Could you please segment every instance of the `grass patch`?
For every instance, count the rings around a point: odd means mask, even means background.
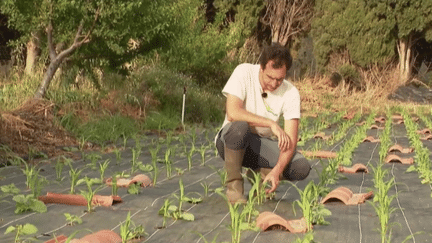
[[[149,121],[146,127],[153,127],[160,122],[165,122],[168,117],[167,126],[177,120],[179,125],[181,121],[181,117],[183,98],[184,87],[186,87],[185,114],[185,122],[190,123],[201,123],[206,124],[212,122],[223,122],[224,114],[225,101],[219,90],[207,90],[201,89],[192,78],[158,67],[148,70],[142,71],[133,76],[134,82],[143,83],[146,85],[159,103],[157,110],[160,114],[154,114],[150,115],[153,121]]]
[[[87,122],[81,124],[80,119],[71,113],[61,117],[60,124],[73,133],[79,138],[96,143],[101,144],[108,142],[116,142],[119,138],[124,137],[130,137],[140,131],[140,124],[134,119],[117,114],[112,116],[96,117]]]

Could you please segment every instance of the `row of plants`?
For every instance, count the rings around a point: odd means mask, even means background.
[[[404,119],[408,137],[411,145],[414,149],[416,154],[415,157],[415,164],[411,165],[406,171],[409,172],[417,171],[422,184],[432,184],[432,172],[431,167],[432,163],[430,159],[430,151],[423,143],[420,139],[420,135],[418,133],[419,128],[417,123],[414,122],[414,121],[406,109],[400,109],[401,113]]]
[[[123,243],[132,242],[143,237],[147,234],[143,226],[141,225],[136,225],[131,219],[130,212],[129,210],[125,220],[120,223],[120,236]],[[35,225],[28,223],[24,224],[18,224],[14,226],[9,226],[6,230],[4,234],[6,235],[11,233],[15,234],[13,243],[27,242],[38,241],[37,237],[30,237],[24,238],[24,237],[36,234],[39,230]],[[69,225],[77,224],[81,224],[82,220],[78,216],[65,213],[66,219]],[[79,232],[84,231],[93,232],[89,229],[83,229],[81,230],[77,230],[70,234],[65,241],[61,241],[66,243],[70,243],[73,239]],[[54,237],[56,240],[56,236],[54,233]]]
[[[91,203],[93,196],[104,187],[102,184],[105,179],[105,175],[107,170],[112,163],[109,159],[102,161],[102,156],[98,153],[93,153],[85,154],[83,151],[83,160],[89,163],[81,168],[74,168],[71,160],[65,157],[59,157],[54,165],[56,180],[59,183],[66,178],[63,173],[65,166],[69,167],[70,193],[75,195],[76,187],[82,184],[86,185],[87,190],[81,190],[81,194],[85,197],[88,203],[87,208],[88,213],[95,211]],[[174,136],[170,131],[164,139],[160,139],[152,140],[150,144],[155,147],[149,146],[149,151],[152,156],[152,164],[144,164],[138,159],[142,152],[141,137],[135,136],[135,147],[131,149],[132,155],[130,162],[131,169],[112,173],[113,184],[112,191],[112,195],[117,195],[116,179],[120,178],[126,178],[139,171],[153,173],[153,183],[155,186],[159,168],[156,163],[163,163],[167,171],[167,177],[171,177],[170,172],[172,161],[172,157],[179,144],[172,146],[171,141],[178,140],[184,147],[184,151],[187,151],[188,144],[181,142],[186,140],[186,135]],[[37,199],[41,192],[42,187],[47,184],[46,178],[39,175],[39,169],[35,166],[31,166],[24,162],[25,168],[21,170],[26,176],[26,185],[33,193],[30,195],[17,195],[13,197],[17,204],[16,214],[28,211],[46,212],[46,207],[42,202]],[[187,154],[189,163],[188,170],[192,168],[192,156],[197,152],[202,156],[201,165],[205,164],[206,153],[211,146],[204,142],[200,148],[195,147],[197,135],[194,129],[190,136],[193,142]],[[82,173],[88,169],[92,171],[99,170],[100,176],[96,178],[82,177]],[[128,193],[135,194],[139,193],[140,185],[133,184],[128,189]],[[115,149],[117,164],[122,160],[120,149]],[[159,151],[162,146],[167,146],[163,159],[159,158]],[[13,184],[8,187],[2,187],[3,190],[14,193]],[[78,220],[77,218],[70,215],[66,216],[70,220]],[[183,169],[176,168],[178,174],[183,173]],[[206,132],[206,137],[207,141],[211,141],[211,139]],[[97,188],[93,187],[98,184]],[[184,153],[179,154],[184,156]],[[192,199],[196,202],[197,199]]]
[[[322,112],[317,118],[316,118],[312,121],[306,117],[302,117],[300,120],[299,128],[300,132],[299,136],[299,140],[297,144],[299,146],[304,146],[306,142],[310,140],[316,133],[328,127],[333,124],[337,123],[342,117],[343,116],[343,112],[339,112],[335,114]]]
[[[361,118],[362,114],[358,112],[355,115],[352,119],[347,119],[343,121],[343,122],[339,124],[337,129],[335,130],[337,131],[336,133],[334,132],[332,133],[330,139],[326,140],[327,145],[332,145],[336,142],[340,140],[344,137],[346,136],[348,130],[357,123],[357,121]]]
[[[393,177],[388,180],[386,178],[388,174],[388,169],[383,169],[383,165],[385,162],[385,157],[387,156],[388,150],[391,145],[390,135],[392,123],[392,114],[391,110],[387,110],[386,119],[385,125],[383,130],[379,137],[380,141],[379,160],[377,165],[375,166],[369,163],[371,167],[373,172],[374,192],[374,197],[372,202],[368,201],[373,207],[378,217],[380,225],[378,229],[380,233],[382,243],[391,242],[391,233],[393,224],[389,224],[390,215],[397,209],[391,206],[391,203],[396,196],[396,194],[391,196],[388,195],[389,191],[394,185],[394,179]]]
[[[357,127],[355,132],[341,147],[338,152],[335,164],[348,166],[352,164],[352,155],[355,149],[356,149],[366,136],[366,132],[374,122],[374,117],[375,119],[376,114],[375,112],[371,112],[367,117],[364,124],[362,126],[358,127]]]
[[[361,127],[357,128],[355,133],[351,137],[351,138],[344,143],[338,153],[338,156],[334,159],[329,159],[327,163],[320,161],[322,167],[322,171],[318,172],[319,178],[318,185],[314,181],[310,181],[303,190],[300,189],[293,184],[299,193],[301,198],[294,203],[302,208],[303,215],[308,223],[309,230],[312,230],[312,224],[326,225],[330,224],[324,219],[332,213],[321,204],[319,198],[327,195],[330,191],[329,185],[336,183],[338,179],[343,178],[342,174],[338,173],[338,167],[341,165],[348,165],[352,164],[351,159],[352,153],[358,146],[364,137],[365,137],[366,131],[374,121],[375,113],[371,113],[366,119],[366,122]],[[342,125],[338,127],[344,130],[343,134],[361,117],[356,113],[357,118],[350,122],[344,123],[349,125]],[[313,242],[313,234],[309,234],[306,242]]]

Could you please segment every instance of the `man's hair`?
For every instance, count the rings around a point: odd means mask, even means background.
[[[270,45],[265,46],[259,60],[262,69],[266,69],[265,68],[267,64],[271,59],[275,63],[271,66],[276,69],[281,68],[284,64],[286,68],[288,71],[291,67],[292,63],[292,58],[288,49],[278,43],[275,43],[275,42]]]

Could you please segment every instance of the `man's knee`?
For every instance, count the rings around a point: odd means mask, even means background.
[[[311,168],[309,161],[305,158],[300,158],[300,159],[290,162],[294,164],[292,164],[289,169],[284,170],[283,175],[284,178],[291,181],[295,181],[304,180],[309,175]]]
[[[243,121],[237,121],[233,122],[224,136],[225,140],[225,145],[230,149],[235,149],[235,150],[239,149],[243,149],[245,146],[245,139],[250,132],[250,128],[248,123]]]

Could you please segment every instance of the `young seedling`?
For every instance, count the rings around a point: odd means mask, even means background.
[[[172,208],[176,206],[170,204],[172,203],[171,201],[168,197],[167,200],[166,198],[163,205],[160,210],[159,208],[158,214],[163,216],[163,221],[162,228],[165,228],[166,226],[166,222],[167,218],[171,216],[171,212],[174,211],[174,208]]]
[[[165,155],[165,159],[164,163],[165,161],[166,171],[167,177],[170,178],[172,174],[172,162],[170,158],[171,154],[171,148],[168,148],[166,151]]]
[[[21,238],[22,236],[34,234],[38,232],[38,231],[37,227],[31,224],[28,223],[24,225],[9,226],[4,233],[5,235],[10,233],[15,232],[15,237],[14,241],[15,243],[22,242]]]
[[[141,184],[139,183],[135,183],[130,185],[129,186],[127,191],[129,194],[133,194],[136,195],[140,193]]]
[[[38,176],[39,170],[38,170],[33,166],[28,165],[25,161],[24,163],[25,165],[25,169],[22,169],[23,172],[26,176],[26,185],[30,190],[30,184],[32,180],[35,176]]]
[[[177,175],[183,175],[183,174],[185,171],[185,169],[183,169],[176,167],[175,170],[177,173]]]
[[[141,138],[139,134],[134,134],[133,137],[135,141],[135,148],[139,151],[141,152],[142,147],[141,142]]]
[[[201,165],[204,166],[205,164],[205,154],[208,147],[206,145],[202,144],[199,151],[201,156],[202,162],[201,160]]]
[[[38,200],[39,199],[34,198],[34,196],[30,194],[28,195],[24,195],[20,194],[13,197],[12,200],[16,202],[16,208],[14,212],[17,214],[29,211],[34,211],[39,213],[43,213],[47,211],[47,207],[46,206],[43,202]]]
[[[138,156],[139,157],[141,153],[141,149],[133,148],[132,149],[132,159],[131,161],[132,165],[131,169],[131,173],[134,173],[136,169],[138,160]]]
[[[12,183],[8,185],[1,186],[0,189],[5,195],[18,195],[16,194],[20,193],[20,189],[16,187],[14,183]]]
[[[204,182],[200,183],[204,190],[204,196],[206,197],[208,196],[209,188],[211,184],[212,183],[208,184],[206,183],[208,182]]]
[[[90,136],[86,137],[82,136],[80,137],[79,138],[79,150],[82,151],[83,151],[84,147],[85,147]]]
[[[96,153],[91,153],[85,156],[86,159],[90,159],[90,163],[89,165],[91,169],[96,170],[97,168],[97,161],[101,159],[102,158],[101,155],[100,155]]]
[[[103,162],[104,163],[99,163],[100,178],[100,182],[103,183],[104,181],[104,177],[106,169],[107,169],[110,162],[110,159],[108,159]]]
[[[175,219],[181,219],[189,221],[193,221],[194,219],[194,215],[190,213],[186,212],[183,212],[182,208],[183,202],[198,203],[202,201],[202,198],[192,198],[185,195],[184,190],[184,185],[181,178],[180,178],[179,183],[179,195],[173,194],[174,197],[178,199],[178,206],[172,205],[171,206],[171,201],[167,200],[165,202],[163,207],[159,210],[159,214],[164,215],[164,228],[165,226],[166,221],[165,217],[169,216]]]
[[[180,145],[182,145],[184,150],[183,153],[186,154],[187,154],[187,147],[185,143],[185,137],[184,135],[180,135],[179,134],[178,139],[180,143]]]
[[[191,130],[192,144],[195,144],[196,143],[197,133],[196,129],[194,126]]]
[[[133,221],[131,219],[130,210],[127,215],[126,219],[120,226],[120,235],[123,243],[129,242],[130,240],[137,239],[141,237],[146,235],[145,231],[142,225],[136,226],[135,225]]]
[[[173,131],[169,131],[166,133],[166,137],[165,142],[167,147],[169,147],[171,145],[173,138]]]
[[[98,191],[102,188],[101,187],[94,190],[92,188],[94,181],[93,182],[91,178],[85,177],[85,182],[87,186],[88,191],[81,190],[81,193],[87,201],[87,211],[88,213],[93,212],[93,209],[92,200],[97,191]]]
[[[231,232],[231,238],[232,238],[231,242],[236,243],[240,243],[241,236],[241,232],[244,230],[253,230],[257,231],[258,230],[256,226],[248,224],[250,223],[245,220],[249,217],[250,210],[241,210],[241,206],[242,207],[240,203],[231,204],[226,196],[221,190],[217,190],[216,192],[225,199],[228,205],[230,213],[231,221],[229,228]]]
[[[374,172],[374,185],[377,190],[377,192],[374,197],[373,202],[369,202],[374,208],[379,218],[380,222],[380,226],[379,230],[381,235],[381,243],[391,242],[391,228],[393,224],[389,224],[390,215],[397,209],[391,206],[391,203],[396,196],[396,194],[389,197],[388,194],[389,190],[394,186],[394,178],[392,178],[386,182],[384,181],[384,177],[388,174],[388,170],[382,170],[382,164],[380,164],[375,167],[371,166]]]
[[[160,167],[154,166],[154,170],[152,174],[153,178],[153,186],[156,186],[157,180],[158,177],[160,172],[159,168]]]
[[[157,143],[156,146],[152,147],[149,148],[149,151],[151,155],[152,161],[152,165],[155,167],[157,163],[157,158],[160,148],[161,147],[159,143]]]
[[[75,225],[76,224],[80,224],[82,223],[82,219],[79,216],[70,214],[68,213],[64,213],[65,218],[66,216],[66,221],[68,222],[67,224],[71,226]]]
[[[254,170],[249,169],[252,174],[253,174],[253,178],[250,178],[250,179],[252,183],[252,187],[249,192],[248,204],[252,204],[256,203],[260,205],[265,201],[266,197],[266,191],[265,193],[266,184],[262,183],[262,180],[261,175],[259,172],[255,172]]]
[[[192,166],[192,157],[196,149],[195,150],[195,146],[196,145],[192,144],[191,148],[188,154],[187,153],[188,167],[188,171],[190,171]]]
[[[127,142],[129,137],[124,133],[122,134],[123,142],[123,148],[126,149]]]
[[[30,183],[29,183],[31,191],[34,197],[37,198],[41,193],[42,188],[47,184],[48,184],[48,182],[45,177],[41,176],[39,176],[39,170],[31,179]]]
[[[117,180],[118,173],[114,173],[112,176],[112,194],[113,196],[117,196],[118,195],[118,191]]]
[[[319,187],[315,184],[313,180],[311,180],[304,189],[303,191],[297,187],[294,183],[290,182],[296,189],[300,195],[300,200],[296,200],[293,204],[293,208],[295,213],[295,207],[296,203],[300,207],[303,213],[303,217],[305,217],[307,224],[307,229],[309,232],[312,228],[312,224],[329,224],[324,220],[324,216],[328,216],[331,215],[331,212],[318,202],[320,191]]]
[[[74,169],[72,165],[70,163],[70,168],[69,172],[71,184],[70,194],[74,194],[75,192],[75,187],[83,182],[84,182],[84,180],[80,180],[79,177],[83,170],[84,169],[78,170],[79,169]]]
[[[64,164],[64,159],[65,157],[63,156],[58,159],[57,160],[55,167],[56,175],[56,179],[57,181],[61,181],[65,178],[61,176],[63,175],[62,174],[65,163]]]
[[[115,153],[116,159],[116,164],[118,165],[121,160],[121,152],[119,148],[116,148],[112,151]]]

